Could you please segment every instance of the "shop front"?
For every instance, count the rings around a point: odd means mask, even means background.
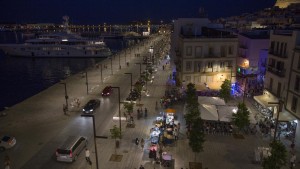
[[[261,116],[265,118],[276,118],[274,112],[277,112],[278,110],[277,108],[278,104],[273,104],[275,103],[279,103],[279,99],[266,90],[264,90],[263,95],[255,96],[253,97],[255,101],[255,106],[258,110],[259,111]]]

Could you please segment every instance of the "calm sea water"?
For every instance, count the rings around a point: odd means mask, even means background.
[[[87,58],[88,59],[80,58],[76,59],[62,58],[38,58],[34,59],[30,58],[12,57],[5,56],[3,52],[0,52],[0,111],[4,109],[5,107],[9,107],[22,101],[44,90],[63,79],[67,78],[67,77],[82,71],[98,62],[101,62],[101,59]],[[22,43],[26,38],[21,33],[9,32],[0,32],[0,43]],[[109,48],[114,51],[119,51],[122,47],[122,40],[110,39],[108,40],[104,40]]]

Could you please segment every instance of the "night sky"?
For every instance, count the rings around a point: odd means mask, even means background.
[[[100,24],[105,22],[108,23],[127,23],[132,21],[151,20],[169,22],[173,19],[185,17],[197,17],[200,6],[203,7],[207,13],[210,19],[215,19],[221,17],[225,17],[237,15],[247,12],[254,12],[274,5],[276,0],[0,0],[0,22],[35,23],[62,23],[62,16],[67,15],[70,17],[70,21],[75,24]]]

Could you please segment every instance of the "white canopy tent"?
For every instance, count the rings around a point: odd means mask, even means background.
[[[224,100],[218,97],[212,97],[198,96],[198,102],[201,106],[201,104],[214,105],[226,105]]]
[[[218,121],[218,114],[217,109],[215,105],[202,104],[199,106],[201,114],[201,118],[205,120]]]
[[[220,121],[229,122],[230,122],[232,118],[232,114],[237,111],[237,107],[235,106],[217,106],[219,114]]]

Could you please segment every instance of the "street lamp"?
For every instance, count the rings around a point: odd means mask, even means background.
[[[141,75],[141,69],[142,63],[136,63],[134,64],[139,64],[140,66],[140,77]]]
[[[133,87],[132,82],[132,73],[123,73],[126,74],[130,75],[131,79],[131,92],[132,90],[132,85]]]
[[[103,85],[103,79],[102,68],[102,64],[100,64],[101,77],[101,82]]]
[[[61,82],[59,83],[64,85],[65,93],[65,95],[66,107],[68,111],[68,98],[67,91],[66,82],[61,81]]]
[[[94,144],[96,160],[96,168],[99,169],[98,162],[98,158],[97,147],[96,138],[108,139],[107,138],[109,137],[105,136],[96,136],[95,122],[95,118],[94,115],[87,114],[83,114],[80,116],[85,117],[92,117],[93,126],[93,130]]]
[[[120,98],[120,87],[111,87],[117,89],[118,89],[118,95],[119,109],[119,122],[120,134],[122,130],[121,129],[121,116],[120,103],[121,105]]]
[[[112,57],[110,57],[111,63],[111,73],[113,76],[113,72],[112,61]]]
[[[119,58],[119,69],[121,69],[120,58],[120,54],[118,54]]]
[[[87,95],[88,93],[88,75],[86,70],[85,75],[86,79],[86,83]]]

